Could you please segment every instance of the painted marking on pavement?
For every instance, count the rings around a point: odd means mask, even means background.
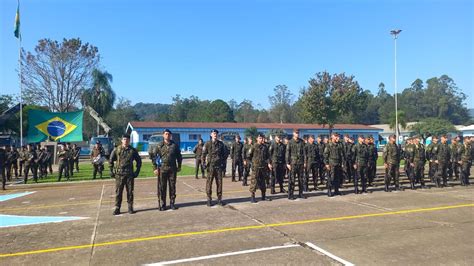
[[[310,242],[306,242],[305,244],[313,249],[318,251],[318,252],[322,253],[327,256],[347,266],[354,266],[354,264],[343,259],[321,248],[317,246]]]
[[[86,219],[86,217],[75,217],[53,216],[24,216],[8,215],[0,214],[0,228],[22,226],[39,224],[48,223],[57,223],[67,221],[71,221],[75,220]]]
[[[247,226],[224,228],[212,230],[195,231],[146,237],[127,239],[107,242],[97,243],[94,245],[95,247],[116,245],[163,239],[183,237],[199,235],[203,235],[228,232],[261,229],[271,227],[275,227],[307,224],[323,222],[347,220],[375,217],[381,217],[385,216],[406,214],[427,212],[460,208],[474,207],[474,204],[460,204],[458,205],[453,205],[427,208],[423,208],[395,211],[389,212],[373,213],[357,215],[337,217],[323,218],[316,219],[285,222],[269,224]],[[0,258],[5,257],[22,256],[27,255],[47,253],[60,251],[73,250],[87,248],[91,248],[92,244],[86,244],[84,245],[68,246],[36,250],[25,251],[21,252],[0,254]]]
[[[9,200],[16,198],[21,197],[35,193],[35,191],[33,191],[31,192],[14,193],[10,194],[0,195],[0,202],[6,201]]]
[[[290,245],[277,246],[269,247],[254,249],[239,251],[235,252],[223,253],[205,256],[196,257],[184,259],[175,260],[171,261],[167,261],[150,264],[144,264],[147,265],[152,266],[167,265],[180,263],[191,262],[210,259],[219,258],[228,256],[232,256],[244,254],[253,253],[264,251],[280,249],[299,247],[301,247],[300,245],[296,244],[288,244]]]

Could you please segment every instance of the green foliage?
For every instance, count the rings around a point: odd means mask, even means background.
[[[433,135],[438,135],[445,134],[453,132],[456,132],[456,129],[454,125],[449,121],[444,119],[436,118],[427,118],[417,123],[410,127],[415,133],[415,134],[420,135],[425,139],[430,136]]]
[[[244,133],[246,137],[250,136],[254,139],[256,139],[257,135],[258,135],[258,131],[256,127],[249,127],[251,128],[246,128],[244,132]]]
[[[118,137],[125,132],[128,122],[139,120],[130,101],[119,96],[118,102],[115,107],[115,109],[110,112],[105,118],[106,123],[110,126],[112,130],[111,135],[115,137]]]
[[[407,128],[407,124],[406,115],[404,111],[403,110],[399,110],[398,113],[398,120],[399,130],[401,129],[405,129]],[[395,129],[396,120],[395,117],[395,112],[393,112],[391,116],[391,117],[389,125],[390,129]]]
[[[271,120],[271,122],[278,123],[290,123],[294,121],[293,117],[294,117],[292,110],[293,95],[286,85],[277,85],[274,89],[274,95],[269,96],[270,107],[269,112],[269,117]]]

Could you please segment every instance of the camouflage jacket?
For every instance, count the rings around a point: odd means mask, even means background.
[[[344,154],[344,149],[341,143],[339,143],[329,142],[326,146],[324,152],[324,163],[327,165],[337,166],[341,166],[345,163]]]
[[[435,154],[434,155],[436,159],[439,163],[443,163],[445,164],[449,162],[450,160],[450,154],[451,152],[449,147],[447,143],[443,144],[441,142],[438,146],[437,153]]]
[[[312,144],[308,143],[305,146],[305,161],[306,165],[310,165],[318,163],[322,162],[321,161],[321,157],[319,152],[319,148],[317,144],[315,143]]]
[[[268,164],[270,161],[270,157],[269,153],[268,146],[264,144],[260,144],[256,143],[249,149],[248,154],[248,159],[252,161],[252,167],[255,168],[266,168]]]
[[[243,156],[242,154],[243,150],[243,146],[242,142],[232,142],[231,146],[230,147],[230,153],[231,159],[235,161],[240,162],[243,160]]]
[[[368,164],[369,158],[369,152],[368,145],[367,145],[363,143],[357,143],[352,147],[352,151],[353,157],[352,161],[356,164],[360,166],[365,166]]]
[[[273,142],[270,146],[269,150],[271,163],[274,164],[285,164],[285,160],[286,146],[281,142],[279,143]]]
[[[224,165],[224,163],[227,158],[227,153],[225,145],[222,141],[218,140],[213,141],[211,140],[206,142],[203,148],[202,155],[202,162],[207,164],[208,167],[217,168],[222,168]]]
[[[383,153],[383,157],[384,163],[392,165],[399,165],[400,163],[400,159],[401,153],[400,149],[398,145],[394,143],[393,144],[389,143],[385,146],[385,148]]]
[[[130,146],[125,147],[119,146],[113,149],[110,155],[109,164],[110,170],[113,176],[115,174],[121,177],[133,178],[137,177],[141,169],[142,161],[136,149]],[[135,161],[136,165],[136,170],[134,170],[133,162]]]
[[[174,141],[170,140],[170,142],[166,143],[163,141],[159,143],[151,150],[150,155],[151,160],[152,158],[153,169],[155,170],[159,168],[157,164],[156,159],[158,155],[161,160],[161,168],[165,169],[169,169],[176,170],[181,167],[182,163],[182,156],[181,151],[177,144]]]
[[[299,138],[297,140],[291,139],[288,144],[286,151],[285,160],[287,164],[295,165],[297,164],[302,165],[304,164],[305,156],[305,144],[303,140]]]
[[[203,147],[204,147],[204,144],[199,144],[199,143],[194,147],[193,152],[195,154],[195,158],[197,159],[201,159]]]

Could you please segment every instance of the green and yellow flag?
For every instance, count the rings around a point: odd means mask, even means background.
[[[83,141],[82,131],[83,111],[63,113],[56,113],[39,110],[29,110],[28,115],[28,122],[29,126],[28,133],[28,142],[39,142],[47,140],[48,138],[55,141],[68,142]]]
[[[20,39],[21,38],[20,27],[20,15],[19,2],[18,0],[17,12],[16,12],[14,28],[14,35],[15,37]]]

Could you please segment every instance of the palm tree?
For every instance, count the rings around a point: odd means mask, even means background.
[[[98,113],[100,117],[103,117],[112,110],[116,97],[115,93],[112,89],[110,83],[113,82],[113,78],[111,74],[106,71],[103,72],[95,68],[92,73],[92,87],[84,91],[81,100],[83,106],[90,106]],[[99,125],[97,125],[97,134],[99,134]]]
[[[406,129],[407,127],[407,122],[406,115],[404,111],[400,110],[399,112],[398,110],[398,118],[399,130],[401,129],[399,128]],[[390,118],[390,123],[389,125],[390,129],[394,129],[395,127],[396,120],[395,117],[395,113],[392,113],[391,117]]]

